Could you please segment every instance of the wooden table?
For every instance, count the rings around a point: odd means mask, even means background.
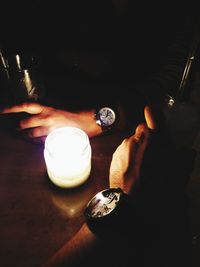
[[[47,176],[46,167],[43,154],[43,145],[37,145],[27,141],[13,131],[6,129],[0,129],[0,204],[1,208],[0,219],[0,252],[1,250],[0,265],[3,267],[34,267],[39,266],[68,240],[74,235],[81,226],[84,220],[83,211],[86,204],[93,195],[98,191],[108,186],[108,172],[112,154],[116,147],[121,141],[123,137],[123,133],[98,137],[91,140],[92,152],[92,169],[90,177],[86,183],[74,189],[61,189],[52,184]]]
[[[0,220],[0,267],[39,267],[44,262],[79,230],[84,221],[83,212],[86,204],[94,194],[108,186],[108,173],[112,155],[116,148],[129,133],[123,132],[105,135],[91,139],[92,153],[92,169],[89,179],[83,185],[73,189],[61,189],[50,182],[46,170],[43,153],[44,146],[30,143],[14,130],[18,119],[0,115],[0,203],[1,207]],[[138,261],[143,260],[143,266],[147,266],[149,262],[156,263],[160,266],[166,262],[168,263],[175,262],[178,267],[181,259],[181,267],[186,261],[190,261],[191,244],[187,201],[185,201],[185,184],[190,172],[189,162],[193,160],[193,155],[180,149],[170,152],[166,144],[162,153],[158,152],[162,147],[150,152],[147,166],[150,170],[143,181],[143,192],[137,199],[146,223],[138,229],[140,245],[136,242],[136,247],[132,250],[138,254],[133,257],[135,263],[137,255]]]

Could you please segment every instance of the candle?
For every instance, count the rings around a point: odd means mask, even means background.
[[[90,174],[91,168],[91,148],[89,138],[86,133],[82,130],[78,128],[72,127],[64,127],[53,130],[47,137],[45,141],[44,153],[44,157],[47,169],[48,175],[51,181],[56,185],[63,188],[69,188],[78,186],[85,182],[88,178]]]

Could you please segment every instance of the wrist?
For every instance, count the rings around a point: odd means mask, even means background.
[[[88,111],[83,111],[77,114],[77,121],[79,122],[79,126],[87,133],[89,137],[94,137],[99,135],[102,134],[102,129],[96,124],[95,119],[95,110],[93,109]]]
[[[117,114],[115,106],[114,108],[109,106],[100,106],[102,107],[97,107],[95,111],[95,116],[94,118],[97,125],[101,128],[102,132],[105,132],[111,130],[115,124],[117,119]]]
[[[131,221],[130,219],[131,217],[132,203],[129,199],[129,196],[123,192],[120,188],[110,188],[101,191],[94,196],[88,203],[84,213],[88,227],[94,234],[103,238],[117,233],[121,232],[122,229],[128,230],[129,228],[128,226]]]

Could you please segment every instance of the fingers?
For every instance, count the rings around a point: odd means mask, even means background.
[[[149,130],[146,124],[139,124],[136,129],[135,132],[130,139],[130,140],[133,144],[134,141],[137,145],[135,151],[133,152],[137,154],[135,156],[141,159],[148,143],[149,139]]]
[[[30,139],[41,138],[47,136],[51,130],[47,127],[34,127],[36,128],[29,129],[24,133],[26,137]]]
[[[128,168],[128,164],[133,164],[130,162],[135,162],[135,160],[130,160],[133,158],[137,159],[137,158],[137,157],[142,158],[143,154],[144,151],[148,143],[149,137],[149,130],[146,125],[141,123],[142,124],[139,124],[135,131],[136,132],[129,137],[125,138],[122,142],[118,147],[114,154],[116,154],[121,151],[121,154],[123,154],[124,160],[127,156],[129,159],[127,166]],[[136,159],[136,163],[138,163],[138,162]]]
[[[133,136],[136,141],[139,140],[137,141],[141,141],[141,139],[144,139],[144,134],[146,133],[147,127],[146,125],[141,123],[141,124],[138,125]]]
[[[134,134],[127,139],[133,139],[137,142],[144,141],[142,140],[146,140],[148,141],[150,130],[155,130],[156,128],[156,124],[151,111],[150,107],[146,106],[144,109],[144,114],[146,122],[147,123],[140,123],[137,127]]]
[[[42,125],[45,125],[46,124],[45,120],[46,122],[46,118],[42,116],[40,114],[38,115],[32,116],[26,119],[21,120],[20,123],[20,129],[25,129],[29,128],[38,127]]]
[[[46,137],[47,136],[42,136],[40,137],[31,139],[31,141],[35,144],[39,144],[37,145],[44,144],[45,143]]]
[[[23,137],[28,141],[32,143],[40,145],[45,143],[46,137],[47,136],[42,136],[31,138],[26,134],[24,134]]]
[[[144,111],[144,115],[146,122],[148,128],[152,130],[155,130],[156,128],[156,124],[151,110],[149,106],[145,106]]]
[[[17,105],[10,107],[4,109],[1,113],[12,113],[25,112],[31,114],[37,114],[42,112],[44,108],[45,107],[37,103],[22,103],[24,104]]]
[[[125,139],[125,140],[129,142],[140,143],[147,139],[148,139],[149,135],[149,130],[146,124],[144,123],[140,123],[137,127],[134,133],[135,134],[133,134],[129,137]]]

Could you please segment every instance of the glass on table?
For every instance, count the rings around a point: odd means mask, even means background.
[[[4,93],[5,106],[7,104],[11,105],[15,104],[19,104],[25,102],[40,102],[44,99],[45,95],[45,88],[39,63],[38,63],[36,58],[30,55],[24,54],[15,54],[4,56],[1,52],[1,59],[2,65],[1,69],[2,77],[4,74],[3,85],[3,90],[7,92]]]
[[[42,103],[45,99],[45,87],[42,72],[41,66],[38,58],[25,54],[8,54],[0,49],[0,111],[7,107],[19,104],[26,102],[35,102]],[[0,114],[0,128],[10,130],[14,133],[18,135],[19,134],[17,130],[19,126],[20,121],[31,116],[31,115],[24,112],[20,112],[17,113]]]

